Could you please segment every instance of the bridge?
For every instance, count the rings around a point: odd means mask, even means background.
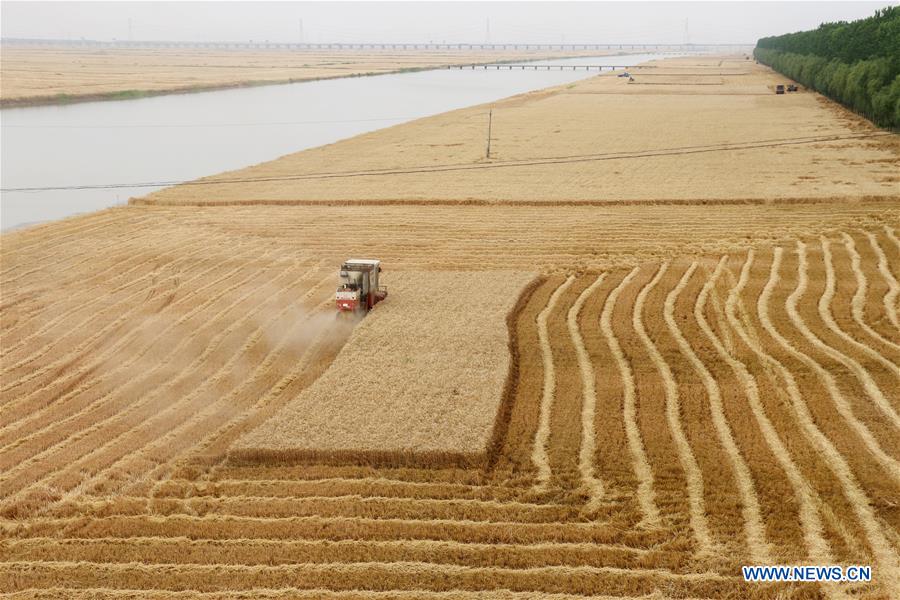
[[[756,44],[711,44],[621,43],[567,43],[557,44],[511,43],[350,43],[343,42],[315,43],[256,42],[252,41],[242,42],[137,41],[115,40],[110,41],[81,39],[77,40],[64,39],[1,38],[0,45],[16,45],[88,48],[145,49],[170,48],[174,49],[267,50],[319,51],[326,50],[366,50],[387,51],[392,50],[509,51],[554,51],[565,52],[588,51],[632,51],[655,52],[664,51],[687,52],[714,52],[747,51]]]
[[[627,65],[595,65],[573,64],[561,65],[533,64],[493,63],[495,64],[473,63],[472,64],[452,65],[448,65],[445,69],[452,70],[467,70],[471,69],[498,70],[586,70],[596,70],[598,71],[609,70],[613,71],[633,68],[635,64]]]

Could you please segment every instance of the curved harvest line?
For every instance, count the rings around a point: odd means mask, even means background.
[[[732,356],[712,330],[703,313],[704,305],[709,293],[713,289],[723,270],[727,258],[723,255],[700,295],[694,309],[695,316],[701,329],[716,349],[720,357],[727,362],[740,381],[755,419],[773,455],[786,475],[798,501],[800,522],[810,559],[819,564],[830,564],[833,560],[830,548],[823,534],[824,529],[817,507],[819,499],[809,483],[803,476],[766,413],[760,400],[757,382],[743,362]],[[726,320],[748,346],[752,346],[746,338],[737,314],[741,290],[746,286],[749,269],[742,272],[743,279],[729,291],[725,306]]]
[[[835,320],[831,306],[836,290],[836,279],[829,239],[823,236],[819,239],[823,252],[823,257],[826,278],[825,289],[818,303],[818,311],[821,319],[825,322],[829,329],[847,343],[861,352],[871,359],[881,364],[891,373],[900,378],[900,370],[897,365],[872,348],[862,343],[844,331]]]
[[[888,263],[887,258],[883,250],[880,246],[874,234],[868,231],[864,231],[878,259],[878,268],[888,285],[888,291],[883,298],[883,303],[888,317],[894,327],[900,330],[900,320],[898,320],[897,305],[897,299],[900,294],[900,285],[888,267]]]
[[[781,362],[764,351],[760,345],[746,332],[739,322],[735,321],[736,328],[743,339],[759,358],[779,372],[785,384],[785,388],[792,407],[806,437],[822,454],[828,467],[839,481],[844,494],[849,501],[872,549],[885,574],[884,584],[894,597],[900,597],[900,566],[897,555],[884,533],[872,508],[871,502],[857,481],[845,459],[816,424],[792,374]],[[776,246],[768,280],[757,301],[757,313],[763,326],[773,337],[777,336],[768,313],[768,306],[771,295],[779,280],[779,272],[783,249]],[[738,293],[746,284],[753,259],[752,249],[741,272]]]
[[[719,441],[725,450],[732,467],[741,497],[742,511],[745,523],[745,532],[752,559],[756,564],[766,564],[771,562],[771,550],[767,541],[756,492],[751,473],[735,441],[722,405],[721,393],[717,382],[682,334],[674,318],[675,302],[686,286],[698,264],[695,260],[687,269],[679,282],[667,295],[664,305],[664,319],[668,326],[670,332],[678,344],[682,353],[689,361],[702,380],[710,402],[710,410]],[[706,282],[695,304],[695,315],[705,302],[710,288],[710,281]]]
[[[581,418],[582,428],[581,444],[579,454],[579,471],[589,495],[589,508],[596,507],[604,495],[604,486],[602,480],[595,475],[594,456],[596,452],[595,429],[595,420],[597,400],[593,367],[578,326],[577,319],[587,298],[600,286],[606,277],[606,273],[601,273],[594,282],[581,293],[569,311],[567,317],[568,328],[574,345],[581,375],[583,391]]]
[[[851,302],[851,312],[854,319],[862,329],[871,336],[900,353],[900,346],[892,341],[887,339],[868,325],[865,321],[864,308],[867,293],[868,283],[866,276],[861,267],[861,259],[856,249],[853,239],[847,233],[842,233],[844,244],[851,258],[851,267],[857,281],[857,288]]]
[[[93,422],[88,428],[62,439],[20,462],[16,466],[0,475],[0,482],[9,481],[14,474],[24,470],[56,452],[60,452],[62,447],[69,443],[74,443],[91,433],[99,430],[101,426],[145,405],[153,394],[147,394],[136,402],[129,404],[127,409],[121,412],[114,412],[102,420]],[[27,441],[37,439],[40,433],[50,430],[65,431],[65,426],[74,420],[87,418],[85,414],[102,407],[105,401],[118,390],[112,390],[92,401],[89,405],[61,420],[46,425],[41,429],[8,445],[4,450],[18,447]],[[200,313],[205,308],[213,305],[219,298],[224,297],[225,292],[218,296],[211,298],[182,317],[179,322],[186,320],[192,316]],[[218,312],[207,324],[217,319],[230,310],[237,306],[254,292],[255,287],[233,302],[226,308]],[[143,355],[138,354],[116,368],[106,376],[110,377],[116,373],[127,369]],[[159,366],[164,366],[178,351],[188,343],[190,339],[184,338],[174,347],[166,360]],[[257,273],[251,273],[229,288],[232,290],[237,289],[256,278]],[[143,378],[133,381],[142,381],[149,378],[155,373],[156,369],[143,374]],[[210,344],[204,352],[203,357],[212,351],[216,344]],[[164,335],[168,328],[175,327],[171,323],[167,328],[159,332],[156,339]],[[216,343],[226,336],[228,331],[222,331],[217,338]],[[149,344],[144,351],[149,351]]]
[[[857,433],[873,456],[878,460],[891,477],[900,483],[900,463],[883,451],[866,425],[856,417],[850,404],[839,389],[833,375],[814,359],[800,350],[782,335],[767,318],[763,325],[785,350],[816,374],[827,390],[835,406],[848,425]],[[802,241],[797,241],[798,265],[798,281],[796,287],[786,300],[786,310],[791,322],[809,342],[823,350],[836,360],[840,360],[838,355],[832,356],[828,350],[834,350],[817,339],[807,327],[797,309],[798,303],[806,291],[808,284],[808,269],[805,245]],[[778,259],[777,263],[780,267],[781,252],[779,247],[776,251]],[[891,419],[897,427],[897,417],[894,413]],[[884,410],[877,399],[876,404]],[[881,396],[882,403],[888,402]],[[888,404],[888,412],[893,412]],[[779,277],[777,271],[773,275]]]
[[[532,454],[532,460],[537,470],[537,481],[534,487],[539,490],[545,490],[552,474],[547,451],[550,432],[550,416],[553,406],[556,383],[552,351],[549,339],[549,334],[547,322],[550,313],[554,310],[559,299],[575,280],[575,276],[569,276],[552,294],[546,306],[542,309],[537,318],[539,342],[541,349],[544,373],[543,387],[538,426],[535,436]]]
[[[788,311],[793,321],[806,339],[814,346],[852,371],[863,387],[867,394],[895,427],[900,428],[900,419],[869,373],[856,360],[825,343],[808,328],[801,315],[796,311],[796,302]],[[841,333],[825,308],[830,300],[834,293],[834,272],[827,267],[830,260],[826,260],[826,288],[818,303],[819,313],[834,332]],[[797,241],[797,251],[799,259],[799,276],[805,290],[808,280],[808,261],[806,251],[806,246],[803,242]],[[823,244],[823,254],[827,245],[826,240]],[[894,367],[895,374],[900,375]]]
[[[615,357],[623,382],[623,415],[628,445],[632,457],[633,467],[638,481],[637,498],[643,514],[643,523],[650,527],[660,527],[660,517],[655,498],[653,474],[648,461],[637,422],[637,401],[634,375],[630,365],[621,348],[612,328],[612,313],[619,296],[624,289],[638,273],[639,269],[635,267],[621,282],[608,298],[601,315],[601,327],[611,351]],[[666,268],[664,263],[659,269],[655,277],[640,292],[633,310],[632,321],[640,324],[640,310],[643,304],[642,300],[653,286],[659,281]]]

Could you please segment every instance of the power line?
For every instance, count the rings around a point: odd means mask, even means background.
[[[63,186],[0,188],[0,192],[30,192],[157,187],[180,185],[187,186],[220,185],[267,182],[327,179],[477,170],[603,161],[610,160],[623,160],[741,150],[798,145],[854,139],[866,139],[894,135],[888,131],[870,133],[826,136],[814,136],[803,138],[784,138],[725,144],[691,146],[641,151],[623,151],[599,154],[547,157],[486,163],[463,163],[403,168],[377,169],[361,171],[326,172],[269,177],[170,181]]]

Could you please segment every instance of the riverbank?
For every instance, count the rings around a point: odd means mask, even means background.
[[[165,94],[186,93],[297,82],[428,70],[453,65],[524,61],[616,54],[621,52],[524,50],[497,51],[409,50],[354,50],[302,51],[278,50],[124,49],[71,48],[4,45],[0,71],[4,83],[0,93],[0,108],[62,104],[90,101],[130,99]]]
[[[651,62],[631,70],[633,81],[608,73],[575,82],[411,122],[164,190],[146,196],[141,202],[167,204],[196,204],[342,202],[616,202],[664,202],[781,201],[830,198],[897,197],[900,139],[810,91],[775,95],[774,86],[785,82],[784,77],[742,56],[725,57],[684,57]]]

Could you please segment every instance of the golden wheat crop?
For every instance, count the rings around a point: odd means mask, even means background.
[[[391,296],[356,327],[349,341],[324,376],[257,429],[234,444],[231,457],[274,461],[301,458],[363,463],[415,461],[481,463],[490,442],[509,369],[506,317],[518,300],[522,289],[536,274],[525,272],[425,272],[409,271],[389,276]]]
[[[355,184],[341,188],[353,202],[308,203],[292,184],[275,189],[287,205],[267,205],[260,196],[178,189],[145,202],[3,234],[0,279],[0,591],[14,598],[282,598],[435,599],[712,598],[727,599],[893,598],[900,595],[896,498],[900,495],[900,330],[897,326],[900,267],[900,197],[880,181],[896,161],[896,148],[883,141],[799,146],[721,161],[748,202],[700,194],[681,203],[616,203],[595,186],[625,187],[615,173],[584,173],[547,180],[557,198],[548,204],[489,201],[495,190],[458,173],[445,199],[374,200]],[[564,106],[598,107],[624,93],[652,114],[666,96],[683,109],[688,96],[729,111],[703,113],[714,125],[696,135],[740,138],[769,119],[867,129],[810,95],[746,98],[772,77],[726,58],[721,65],[691,58],[649,71],[624,91],[605,81],[511,100],[508,108],[535,117]],[[382,258],[389,297],[361,322],[335,319],[333,297],[338,265],[350,255]],[[873,564],[874,582],[867,584],[748,584],[739,576],[741,564]],[[774,186],[791,172],[825,173],[861,186],[803,180],[793,201],[758,184],[778,164]],[[537,125],[548,148],[588,143],[573,132],[580,117],[547,124]],[[498,112],[498,152],[527,149],[530,132]],[[704,154],[685,161],[673,183],[731,185],[703,175]],[[665,173],[638,169],[628,174],[639,190],[659,189]],[[351,168],[363,137],[321,151],[347,154],[336,167]],[[654,133],[656,115],[628,121],[637,141]],[[448,161],[464,145],[415,151]],[[593,146],[615,150],[623,136],[591,137]],[[374,137],[409,145],[421,142],[389,130]],[[371,160],[403,160],[383,150]],[[522,190],[535,181],[506,183]]]

